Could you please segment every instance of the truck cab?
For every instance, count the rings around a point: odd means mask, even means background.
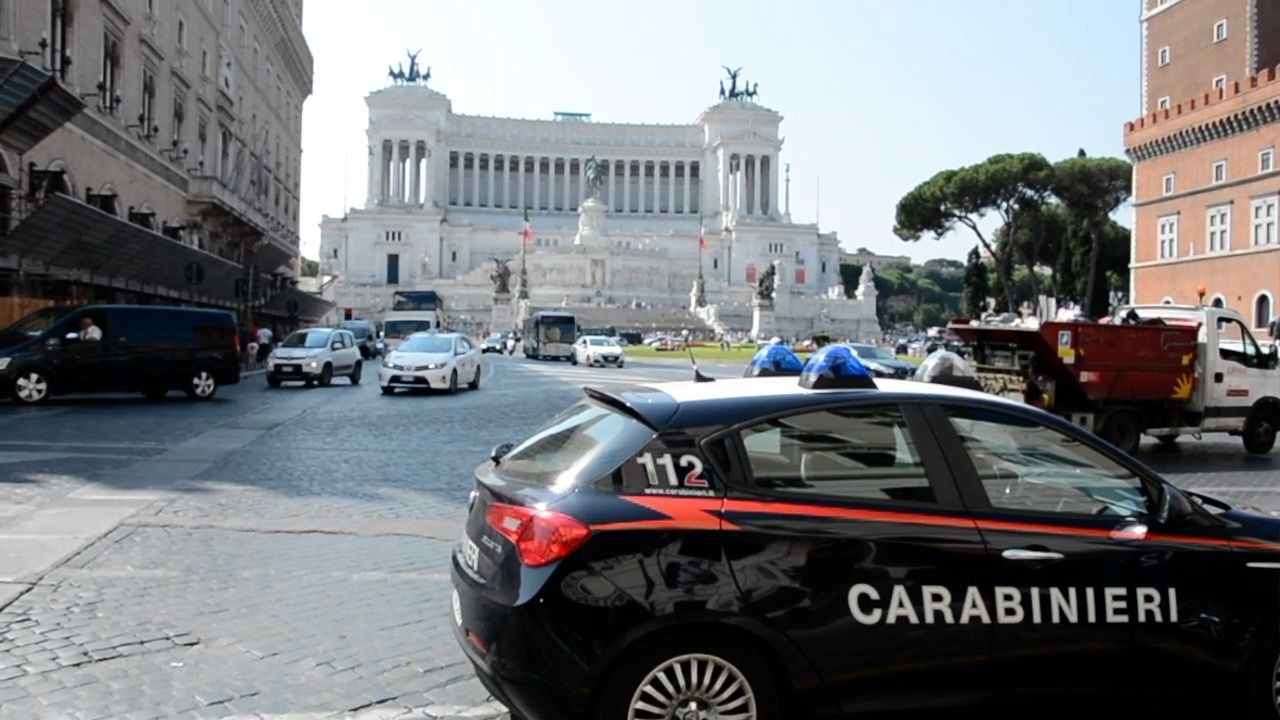
[[[1164,440],[1189,432],[1225,432],[1242,435],[1249,452],[1268,452],[1274,443],[1277,429],[1280,425],[1280,373],[1277,369],[1277,352],[1274,343],[1258,341],[1249,330],[1241,315],[1233,310],[1208,306],[1141,305],[1119,308],[1116,318],[1126,318],[1131,312],[1144,322],[1161,321],[1171,324],[1198,324],[1197,356],[1189,367],[1193,369],[1186,405],[1188,419],[1200,418],[1198,427],[1147,428],[1147,432]]]

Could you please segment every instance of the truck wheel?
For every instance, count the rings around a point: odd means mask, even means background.
[[[1132,454],[1137,450],[1142,433],[1141,418],[1136,412],[1121,411],[1110,415],[1104,423],[1100,434],[1102,438],[1106,440],[1127,454]]]
[[[1245,424],[1243,432],[1243,442],[1246,450],[1252,454],[1265,454],[1270,452],[1276,442],[1277,428],[1276,412],[1263,410],[1252,413]]]

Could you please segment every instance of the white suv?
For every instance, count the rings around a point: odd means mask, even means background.
[[[278,387],[285,381],[302,381],[309,387],[315,384],[327,387],[335,375],[346,375],[354,386],[360,382],[362,371],[361,353],[353,334],[348,330],[328,328],[312,328],[294,331],[272,350],[267,361],[267,382],[270,387]]]

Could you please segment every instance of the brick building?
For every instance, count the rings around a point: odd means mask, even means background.
[[[1143,0],[1143,116],[1125,125],[1125,151],[1135,166],[1131,296],[1136,302],[1197,303],[1199,288],[1205,291],[1204,302],[1235,308],[1255,328],[1264,328],[1277,313],[1276,303],[1280,288],[1280,157],[1280,0]]]

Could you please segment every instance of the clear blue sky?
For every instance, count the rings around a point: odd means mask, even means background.
[[[320,216],[364,204],[367,118],[363,96],[387,83],[386,65],[404,60],[404,49],[423,50],[419,61],[432,67],[432,87],[448,95],[458,113],[543,118],[558,110],[589,112],[599,121],[690,122],[716,98],[722,64],[744,67],[743,77],[760,85],[760,103],[783,114],[783,161],[792,163],[792,218],[811,222],[818,211],[817,184],[821,178],[821,226],[838,232],[844,247],[930,257],[962,257],[974,243],[969,235],[954,235],[940,242],[903,243],[892,234],[896,201],[939,169],[973,162],[999,152],[1037,151],[1054,161],[1084,148],[1092,155],[1122,154],[1122,124],[1139,113],[1139,3],[1134,0],[866,0],[794,2],[651,0],[647,2],[372,0],[357,3],[307,0],[303,27],[315,59],[315,85],[304,111],[301,220],[304,255],[316,256]]]

